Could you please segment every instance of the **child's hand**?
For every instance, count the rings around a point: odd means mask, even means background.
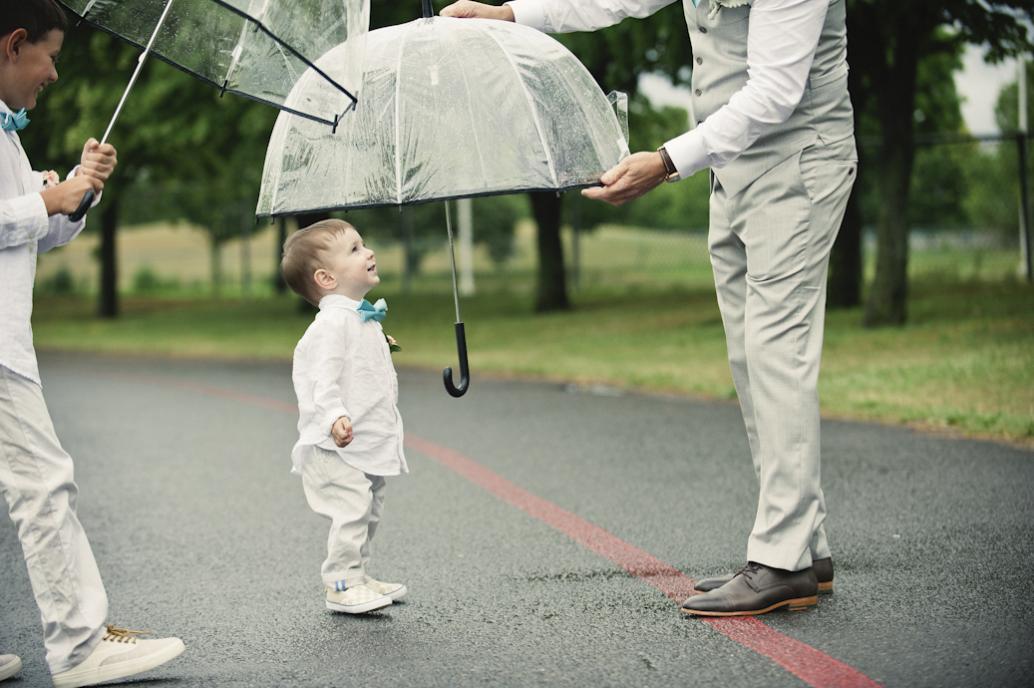
[[[345,447],[353,440],[353,429],[349,419],[343,416],[335,421],[330,432],[335,443],[339,447]]]
[[[55,186],[45,188],[40,194],[45,204],[48,215],[70,214],[76,211],[87,191],[92,190],[98,194],[103,188],[103,182],[91,176],[83,174],[75,176]]]
[[[80,172],[98,179],[102,183],[107,181],[117,164],[117,153],[114,147],[109,144],[100,145],[96,139],[90,138],[84,146],[81,161]]]

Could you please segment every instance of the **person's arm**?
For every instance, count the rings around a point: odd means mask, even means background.
[[[38,249],[41,253],[66,244],[75,239],[86,225],[86,216],[73,223],[67,216],[76,210],[87,189],[94,190],[95,195],[91,208],[95,207],[101,200],[103,186],[117,165],[117,155],[115,150],[109,143],[102,146],[93,138],[85,143],[80,163],[68,175],[65,184],[69,184],[74,180],[79,180],[64,191],[64,198],[60,201],[48,204],[49,221],[47,234],[39,240]],[[57,195],[64,184],[60,184],[40,192],[46,201],[48,193]]]
[[[344,390],[341,384],[347,365],[346,354],[348,342],[346,324],[333,317],[326,317],[318,320],[309,352],[314,360],[314,401],[316,417],[322,430],[340,446],[344,446],[339,439],[344,431],[338,421],[342,419],[346,420],[348,441],[351,441],[351,416],[344,402]]]
[[[0,200],[0,249],[15,247],[37,241],[46,235],[49,226],[47,211],[44,201],[39,193],[31,193],[22,196]]]
[[[614,25],[628,17],[646,17],[676,0],[596,0],[590,3],[583,0],[514,0],[498,6],[467,0],[461,0],[441,9],[441,16],[465,18],[485,18],[516,22],[549,33],[564,33],[578,31],[590,31]]]
[[[765,132],[785,122],[792,114],[802,98],[817,47],[828,6],[828,0],[754,0],[750,12],[747,47],[748,82],[726,104],[694,129],[665,143],[664,147],[681,180],[709,167],[720,168],[739,156]],[[583,196],[617,205],[638,198],[664,181],[668,174],[660,154],[643,152],[627,157],[601,177],[602,186],[583,190]]]

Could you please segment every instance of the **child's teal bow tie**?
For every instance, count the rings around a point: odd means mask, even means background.
[[[23,129],[29,124],[30,120],[24,108],[16,113],[0,113],[0,127],[4,131],[18,131]]]
[[[367,300],[363,299],[356,308],[363,322],[371,320],[375,320],[379,322],[383,321],[386,317],[388,308],[385,300],[381,298],[371,305]]]

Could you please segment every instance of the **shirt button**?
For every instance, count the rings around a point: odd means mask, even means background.
[[[697,97],[702,96],[702,92],[700,89],[696,89],[694,92]]]
[[[697,65],[701,65],[703,61],[702,58],[703,57],[696,57],[695,60]]]
[[[701,26],[699,30],[700,30],[700,33],[705,34],[708,32],[707,28],[703,26]]]

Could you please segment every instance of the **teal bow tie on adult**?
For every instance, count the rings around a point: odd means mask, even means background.
[[[384,298],[377,300],[374,304],[370,304],[367,300],[363,299],[356,308],[363,322],[371,320],[375,320],[379,322],[383,321],[387,316],[388,307]]]
[[[29,124],[30,120],[24,108],[16,113],[0,113],[0,127],[4,131],[19,131],[23,129]]]

